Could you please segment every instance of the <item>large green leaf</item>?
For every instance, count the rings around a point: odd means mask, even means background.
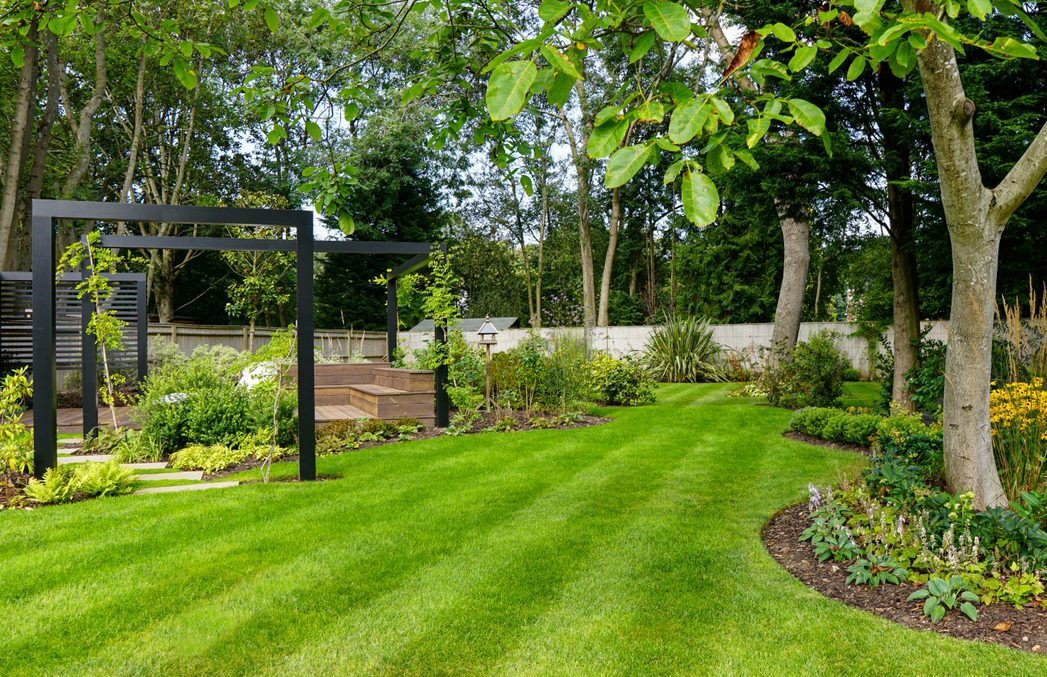
[[[679,42],[689,38],[691,31],[690,14],[686,8],[674,2],[654,1],[644,3],[643,11],[654,29],[663,40],[674,42]]]
[[[567,56],[554,47],[544,44],[539,48],[542,54],[554,69],[577,80],[582,79],[581,74]]]
[[[613,189],[622,186],[630,180],[644,165],[650,154],[650,147],[641,144],[623,147],[613,154],[608,162],[606,176],[606,188]]]
[[[798,47],[788,64],[789,69],[794,72],[799,72],[808,66],[817,56],[818,49],[815,45]]]
[[[694,171],[689,169],[684,176],[682,190],[682,200],[685,214],[689,221],[699,227],[707,226],[716,220],[720,203],[720,198],[715,184],[705,173]]]
[[[589,138],[587,149],[588,155],[593,158],[604,158],[610,156],[618,147],[623,140],[628,128],[628,122],[623,120],[615,123],[609,123],[594,129]]]
[[[499,65],[492,73],[486,93],[486,104],[491,118],[496,121],[505,120],[518,114],[526,102],[529,89],[537,77],[537,68],[532,61],[515,61]]]
[[[819,136],[825,132],[825,116],[822,110],[816,105],[808,101],[801,99],[795,98],[788,101],[788,104],[790,112],[798,124],[812,134]]]
[[[681,144],[687,143],[699,133],[704,125],[710,113],[710,109],[705,100],[697,96],[686,101],[675,109],[670,119],[669,136],[674,143]]]

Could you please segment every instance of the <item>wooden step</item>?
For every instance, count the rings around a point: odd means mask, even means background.
[[[350,401],[350,385],[318,385],[315,389],[315,406],[341,405],[348,405]]]
[[[323,406],[317,406],[315,412],[317,425],[320,426],[334,421],[373,418],[370,414],[358,408],[348,405],[327,405]]]
[[[351,387],[350,404],[377,418],[390,420],[402,417],[427,418],[434,416],[434,392],[411,392],[379,385],[357,385]]]
[[[398,368],[377,368],[375,372],[374,384],[411,392],[433,392],[435,388],[434,373],[429,370],[422,370]]]

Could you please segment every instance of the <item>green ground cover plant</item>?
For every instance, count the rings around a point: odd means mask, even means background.
[[[764,549],[760,529],[777,510],[802,498],[808,481],[826,484],[861,471],[862,456],[783,439],[791,413],[750,400],[724,398],[728,385],[662,386],[653,406],[602,411],[614,421],[595,427],[432,438],[318,459],[323,482],[252,484],[232,490],[108,499],[40,510],[0,512],[0,612],[17,621],[0,625],[4,670],[10,674],[258,674],[263,675],[471,673],[586,674],[1042,674],[1046,664],[1041,656],[910,630],[820,596],[786,573]],[[295,464],[274,464],[277,479],[295,476]],[[258,479],[259,469],[236,477]]]

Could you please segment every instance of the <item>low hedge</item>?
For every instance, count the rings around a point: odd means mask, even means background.
[[[790,430],[837,443],[844,443],[867,447],[871,447],[880,425],[884,417],[876,414],[823,407],[806,407],[795,412],[790,423]]]

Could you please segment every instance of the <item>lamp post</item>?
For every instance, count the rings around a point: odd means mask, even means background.
[[[496,344],[498,331],[490,321],[489,316],[486,316],[484,321],[477,333],[479,338],[478,343],[486,347],[486,377],[485,400],[486,405],[489,411],[491,407],[491,391],[492,387],[491,376],[491,359],[492,347]]]

